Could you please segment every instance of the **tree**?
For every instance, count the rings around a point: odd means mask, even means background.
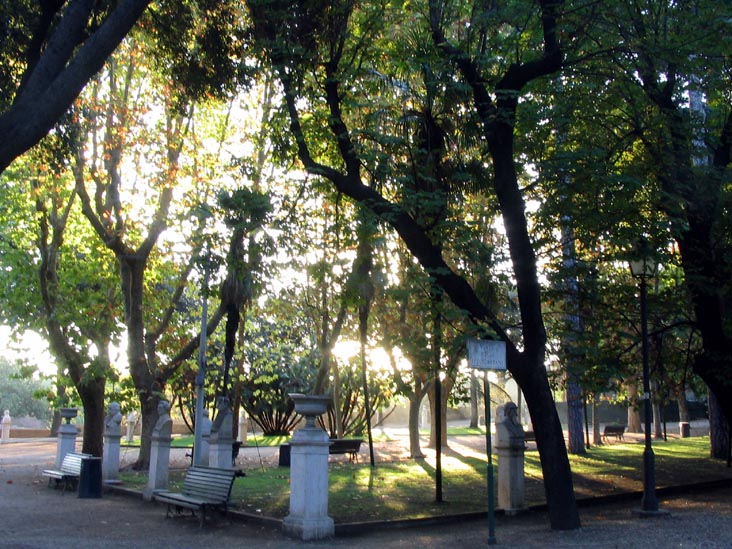
[[[732,364],[730,349],[729,287],[732,269],[728,252],[730,245],[728,172],[732,156],[732,106],[729,100],[729,44],[715,39],[729,31],[729,5],[715,2],[620,2],[612,3],[612,8],[598,12],[593,32],[597,43],[608,52],[576,73],[582,86],[594,90],[596,101],[610,117],[598,117],[594,125],[596,135],[616,135],[614,149],[625,155],[613,169],[624,173],[626,186],[646,198],[645,225],[639,230],[661,247],[669,237],[675,240],[679,249],[685,280],[694,309],[694,320],[702,337],[702,352],[695,357],[694,370],[715,394],[726,419],[732,418],[730,375]]]
[[[541,3],[538,46],[544,51],[534,60],[512,64],[498,80],[480,74],[478,63],[446,40],[446,25],[451,23],[436,1],[430,3],[431,32],[437,49],[446,54],[446,62],[454,62],[472,93],[493,162],[493,180],[506,227],[520,301],[523,347],[520,352],[496,317],[476,295],[472,287],[443,258],[442,251],[421,224],[396,203],[363,182],[362,170],[380,173],[372,163],[378,148],[364,137],[377,133],[366,125],[368,112],[374,110],[368,102],[359,103],[361,91],[372,88],[373,72],[384,68],[383,59],[392,52],[383,25],[398,20],[398,15],[373,4],[325,6],[265,2],[260,0],[247,3],[254,23],[254,32],[282,84],[285,106],[299,161],[311,175],[329,180],[337,190],[374,211],[397,231],[413,255],[444,293],[488,333],[508,341],[508,366],[525,393],[537,434],[552,528],[569,529],[580,526],[561,426],[555,408],[544,365],[545,341],[535,255],[528,232],[523,203],[516,176],[512,138],[519,93],[533,80],[559,70],[563,58],[558,42],[555,3]],[[469,27],[483,30],[489,15],[483,8],[472,12],[481,17]],[[497,104],[493,103],[485,81],[496,81]],[[306,118],[300,110],[307,104],[309,113]],[[413,18],[406,27],[412,28],[419,23]]]
[[[9,202],[19,206],[13,216],[27,215],[32,207],[34,224],[30,226],[7,220],[3,227],[3,242],[6,246],[2,255],[4,317],[17,330],[33,329],[46,337],[50,351],[59,368],[57,406],[66,405],[64,392],[66,383],[72,382],[85,409],[83,450],[100,457],[102,450],[105,381],[111,370],[109,354],[110,345],[118,339],[117,306],[119,296],[110,284],[112,269],[107,256],[88,242],[88,234],[81,230],[79,213],[63,156],[69,145],[63,138],[74,139],[73,132],[71,136],[60,133],[48,138],[43,146],[4,175],[3,193]]]
[[[36,6],[31,1],[3,3],[0,18],[5,22],[13,21],[13,31],[0,47],[3,68],[0,83],[2,112],[0,116],[0,133],[4,138],[0,148],[0,174],[16,158],[41,140],[69,108],[87,83],[102,67],[107,58],[121,42],[150,4],[150,0],[125,0],[115,3],[80,0],[43,2]]]

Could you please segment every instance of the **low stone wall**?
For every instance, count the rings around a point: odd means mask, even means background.
[[[15,428],[11,428],[10,433],[10,438],[46,438],[51,436],[49,429],[33,429]]]

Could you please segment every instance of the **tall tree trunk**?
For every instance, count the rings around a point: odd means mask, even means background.
[[[424,458],[424,454],[421,449],[419,428],[420,420],[420,412],[424,394],[420,391],[410,395],[408,403],[409,405],[408,423],[410,456],[413,459],[419,459]]]
[[[478,381],[476,376],[475,369],[471,368],[470,373],[470,420],[469,427],[474,429],[479,427],[479,396]]]
[[[566,392],[568,412],[568,426],[569,452],[575,454],[586,454],[584,435],[584,404],[582,392],[582,388],[574,376],[570,373]]]
[[[597,396],[593,395],[591,404],[592,412],[592,431],[593,435],[592,440],[594,446],[598,446],[602,444],[602,435],[600,427],[600,423],[598,411],[598,403]]]
[[[728,459],[728,446],[730,434],[729,424],[723,415],[716,396],[710,391],[708,395],[708,411],[710,427],[710,456],[717,459]]]
[[[634,383],[631,382],[627,387],[629,402],[627,410],[627,432],[632,433],[642,433],[641,424],[641,420],[638,405],[638,386]]]
[[[103,438],[105,411],[104,400],[104,394],[106,379],[104,377],[82,381],[77,388],[84,408],[84,418],[82,452],[90,454],[94,456],[101,457],[103,453]]]
[[[128,342],[127,351],[130,374],[138,393],[142,418],[140,451],[134,467],[137,470],[147,470],[149,466],[153,429],[158,419],[157,406],[163,395],[164,385],[155,375],[154,370],[155,365],[149,363],[145,350],[145,336],[143,314],[143,302],[144,276],[146,259],[136,254],[118,257],[125,308],[125,322],[128,332]]]
[[[690,422],[690,417],[688,403],[684,389],[682,389],[677,392],[676,398],[679,412],[679,422]]]
[[[440,397],[441,395],[441,406],[440,423],[439,427],[441,435],[441,440],[443,449],[449,449],[447,437],[447,404],[454,382],[450,377],[446,377],[441,383]],[[436,415],[436,409],[435,390],[433,385],[432,390],[427,392],[431,410],[431,426],[428,447],[437,449],[437,425],[435,421]]]
[[[661,439],[663,438],[663,430],[662,413],[661,406],[659,402],[652,402],[653,424],[653,434],[654,438]]]

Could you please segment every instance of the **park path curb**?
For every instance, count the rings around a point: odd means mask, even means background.
[[[454,524],[472,521],[487,520],[487,512],[476,512],[411,519],[404,519],[388,521],[376,521],[341,523],[335,523],[335,535],[340,536],[356,535],[371,532],[377,529],[403,529]],[[732,479],[719,479],[699,483],[661,487],[656,489],[657,495],[661,497],[708,491],[724,488],[732,487]],[[635,501],[639,502],[643,494],[641,490],[586,498],[581,498],[577,500],[578,507],[585,508],[609,504]],[[228,512],[228,516],[238,521],[254,524],[280,530],[282,526],[282,519],[264,516],[233,509]],[[141,491],[125,488],[118,485],[104,485],[104,491],[140,500],[144,503],[148,503],[143,498]],[[536,504],[528,507],[518,515],[529,513],[542,513],[547,511],[547,504]],[[496,516],[507,516],[502,510],[496,510]],[[158,505],[155,501],[150,503]]]

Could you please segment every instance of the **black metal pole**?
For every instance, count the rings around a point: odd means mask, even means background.
[[[652,448],[651,435],[651,428],[652,410],[650,394],[649,363],[647,319],[647,282],[645,277],[640,277],[640,296],[642,347],[644,404],[645,438],[645,448],[643,454],[643,496],[641,506],[643,512],[658,512],[658,503],[655,486],[655,456]]]
[[[495,526],[495,504],[494,481],[494,474],[492,454],[491,433],[490,428],[491,424],[490,399],[489,383],[486,369],[484,372],[483,382],[484,388],[484,411],[486,434],[487,464],[488,509],[489,529],[488,545],[496,545]]]
[[[435,380],[435,430],[436,460],[435,473],[436,491],[435,498],[436,502],[443,502],[442,472],[442,444],[443,444],[441,427],[442,419],[442,410],[441,403],[442,397],[440,373],[440,369],[438,367]]]

